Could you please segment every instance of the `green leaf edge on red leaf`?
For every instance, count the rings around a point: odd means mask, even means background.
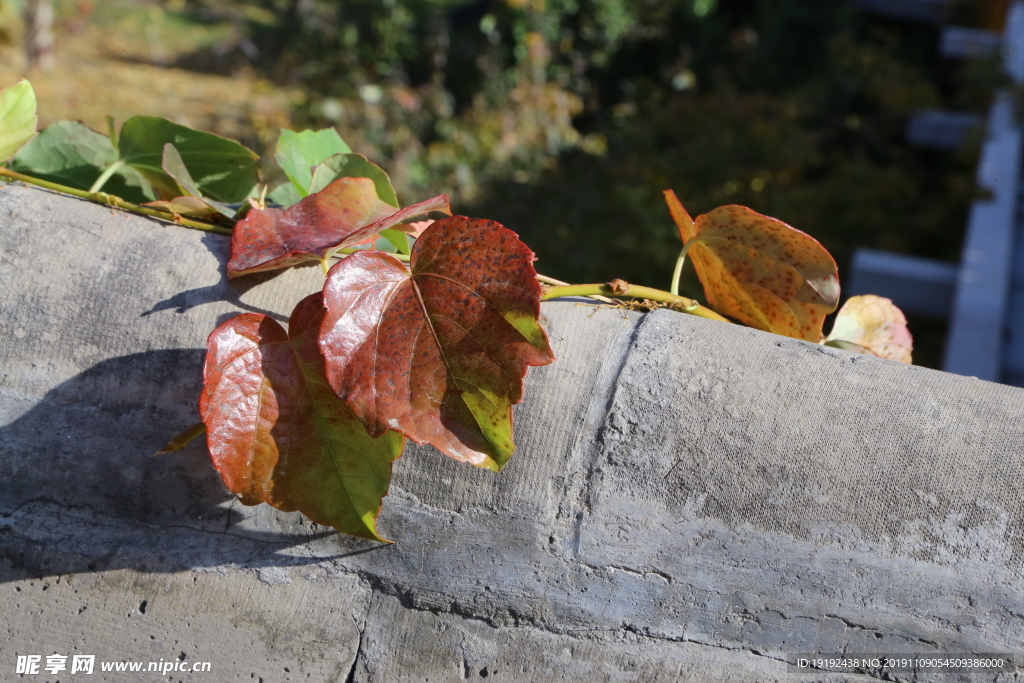
[[[316,338],[323,313],[320,292],[301,300],[291,315],[288,333],[270,317],[254,313],[241,314],[219,326],[210,334],[200,408],[211,458],[229,490],[248,506],[265,502],[284,511],[300,511],[315,523],[330,526],[346,534],[384,542],[375,525],[390,484],[392,462],[401,455],[405,438],[391,431],[374,440],[331,389],[324,376],[323,360]],[[226,372],[250,354],[257,353],[261,369],[274,364],[273,350],[267,351],[268,346],[288,346],[283,354],[292,376],[301,376],[302,390],[289,392],[274,386],[285,380],[276,369],[273,377],[251,373],[242,378],[259,385],[256,420],[239,420],[239,401],[230,400],[238,385]],[[310,456],[296,452],[296,435],[285,426],[274,435],[274,431],[290,412],[282,409],[279,401],[295,400],[297,404],[285,408],[317,407],[315,425],[333,425],[333,429],[302,429],[303,440],[320,438],[324,451]],[[328,484],[336,469],[340,480],[334,490],[347,492],[347,498],[309,496],[310,489]],[[341,470],[372,468],[378,487],[352,493],[351,480],[367,482],[367,473],[341,475]],[[241,454],[263,454],[263,460],[236,461],[232,457],[233,440],[242,438]],[[226,334],[245,338],[241,349],[233,348]],[[319,465],[328,457],[326,472],[306,465],[311,459]],[[339,436],[339,430],[348,430],[340,436],[359,441],[357,446]],[[257,482],[252,478],[262,470]],[[257,427],[246,429],[251,421]]]
[[[513,232],[494,222],[456,216],[435,222],[414,245],[410,268],[387,253],[372,251],[356,252],[332,267],[324,286],[324,302],[327,309],[319,340],[327,362],[327,375],[333,389],[347,402],[372,435],[390,428],[421,444],[429,443],[449,457],[497,472],[504,468],[516,448],[512,439],[512,406],[522,400],[523,381],[529,367],[549,364],[555,360],[546,334],[539,323],[541,289],[532,266],[534,255]],[[431,277],[456,284],[487,303],[482,309],[496,312],[511,330],[505,329],[522,348],[510,366],[495,359],[495,347],[466,332],[497,369],[509,391],[495,403],[476,378],[457,377],[451,362],[468,354],[444,354],[445,344],[432,321],[443,319],[466,331],[456,320],[433,313],[421,286],[416,286],[416,277]],[[467,232],[474,229],[495,234],[503,243],[512,242],[522,262],[512,269],[500,253],[488,255],[483,247],[477,255],[482,262],[503,268],[494,278],[508,278],[499,298],[491,291],[491,301],[459,279],[457,274],[424,272],[420,267],[421,251],[431,249],[423,267],[443,262],[438,244],[447,230]],[[409,387],[406,397],[401,370],[380,369],[389,354],[376,344],[390,342],[394,336],[389,328],[379,329],[386,313],[393,306],[407,305],[414,300],[412,307],[428,324],[430,334],[422,338],[443,362],[444,387]],[[472,418],[460,423],[462,438],[452,430],[453,414],[457,416],[465,409]],[[401,286],[411,285],[416,296],[399,299]],[[409,350],[410,362],[420,362],[412,358],[420,338],[418,332]],[[366,365],[358,356],[370,352],[373,361]],[[357,308],[382,302],[382,307],[371,311]],[[429,411],[411,404],[429,400]],[[377,387],[379,374],[390,387]],[[475,247],[452,250],[460,256]],[[507,310],[502,310],[499,299],[504,297]],[[374,287],[387,289],[387,293],[373,292]],[[451,408],[447,400],[461,401]],[[483,243],[488,235],[475,235]],[[469,434],[475,426],[479,434]],[[358,288],[365,281],[367,290]],[[397,355],[404,357],[404,347]]]

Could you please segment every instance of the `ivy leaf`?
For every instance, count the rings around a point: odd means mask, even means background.
[[[400,205],[390,179],[385,171],[361,154],[337,154],[328,158],[314,168],[309,189],[309,194],[314,194],[326,188],[329,184],[342,177],[364,177],[373,180],[378,199],[398,209]],[[382,237],[386,239],[401,253],[406,254],[410,253],[409,241],[402,229],[390,228],[381,232]]]
[[[166,173],[176,182],[183,192],[207,206],[210,210],[207,215],[219,215],[233,221],[236,211],[226,204],[204,197],[193,179],[176,147],[170,143],[166,143],[164,148],[161,166]]]
[[[309,194],[314,194],[322,190],[339,178],[348,177],[364,177],[373,180],[376,193],[379,199],[395,208],[399,208],[399,204],[396,194],[389,178],[385,171],[361,154],[336,154],[324,160],[313,169],[311,181],[309,185]]]
[[[296,190],[293,184],[289,181],[279,185],[269,193],[268,198],[271,201],[285,208],[289,208],[303,199],[305,195]]]
[[[823,342],[828,345],[855,351],[859,347],[879,357],[911,364],[913,342],[904,313],[888,299],[873,295],[852,296],[843,306],[837,315],[831,332]]]
[[[9,163],[12,170],[77,189],[89,190],[108,167],[118,162],[118,154],[109,138],[77,121],[60,121],[52,124],[25,146]],[[144,177],[129,166],[121,165],[103,185],[105,192],[135,203],[143,203],[154,199],[153,189]]]
[[[29,81],[23,80],[0,91],[0,162],[6,161],[36,135],[37,125],[35,93]]]
[[[180,195],[177,183],[163,168],[164,145],[173,144],[202,194],[217,201],[231,203],[244,201],[258,179],[258,158],[256,154],[235,141],[207,132],[180,125],[160,117],[136,116],[125,122],[120,133],[118,147],[123,160],[143,174],[166,199]]]
[[[302,300],[293,311],[287,332],[274,320],[261,314],[244,313],[219,326],[209,337],[200,410],[213,462],[229,490],[248,506],[266,502],[284,511],[299,510],[316,523],[331,526],[344,533],[380,541],[375,522],[390,483],[392,462],[400,456],[405,439],[392,431],[373,439],[328,385],[316,337],[324,314],[320,292]]]
[[[290,130],[282,130],[276,146],[275,158],[297,191],[304,197],[313,192],[309,190],[312,177],[312,168],[333,155],[347,153],[351,151],[334,128],[328,128],[317,131],[308,130],[297,133]]]
[[[231,240],[231,258],[228,264],[228,275],[232,277],[244,274],[283,268],[309,261],[324,261],[339,250],[371,240],[384,230],[410,218],[433,211],[450,212],[448,195],[441,195],[398,211],[378,198],[373,181],[368,178],[342,178],[335,181],[322,191],[306,198],[288,209],[253,209],[234,228]]]
[[[836,264],[829,253],[812,237],[777,220],[762,215],[742,206],[722,206],[692,221],[673,191],[665,191],[666,201],[704,289],[710,307],[755,328],[813,342],[820,340],[824,317],[838,306],[839,288]]]
[[[173,199],[148,202],[142,205],[174,215],[203,220],[223,220],[223,214],[209,205],[203,200],[190,196],[181,196]]]
[[[545,365],[555,360],[545,333],[538,323],[541,291],[533,265],[534,255],[512,232],[494,222],[458,217],[439,220],[426,230],[412,249],[411,270],[393,256],[377,251],[358,251],[333,266],[324,287],[325,316],[319,341],[327,361],[327,379],[372,434],[383,434],[389,427],[420,443],[429,443],[452,458],[499,472],[513,453],[511,406],[522,399],[523,379],[529,366]]]

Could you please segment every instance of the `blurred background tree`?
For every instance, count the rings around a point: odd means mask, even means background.
[[[277,127],[337,127],[344,140],[388,170],[405,204],[441,192],[451,192],[457,212],[498,220],[518,232],[539,255],[541,272],[578,283],[620,278],[666,288],[680,246],[660,193],[672,187],[694,215],[721,204],[740,203],[787,222],[818,238],[835,255],[842,275],[854,247],[864,246],[957,261],[971,199],[981,130],[955,152],[910,147],[904,134],[908,114],[927,107],[984,114],[992,89],[1004,79],[995,60],[950,61],[938,56],[939,25],[901,22],[857,11],[850,3],[837,0],[265,0],[246,2],[212,0],[110,0],[103,12],[144,12],[175,29],[162,34],[161,57],[168,67],[231,80],[264,102],[225,126],[221,119],[206,127],[238,137],[261,153],[273,148]],[[1006,2],[953,0],[946,19],[961,25],[998,28]],[[940,360],[942,325],[922,322],[914,326],[926,365]],[[151,27],[143,18],[136,37],[150,36],[149,62],[156,62]],[[684,294],[701,295],[692,272],[684,283]],[[58,17],[70,15],[75,2],[56,0]],[[269,92],[285,94],[268,104]]]

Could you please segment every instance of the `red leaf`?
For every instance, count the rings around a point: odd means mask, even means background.
[[[411,270],[389,254],[372,251],[354,253],[332,267],[323,291],[327,313],[321,328],[320,344],[327,361],[327,377],[337,394],[345,400],[372,435],[391,428],[420,443],[430,443],[452,458],[499,471],[513,453],[511,406],[522,399],[523,379],[529,366],[546,365],[554,360],[546,335],[538,323],[540,288],[533,265],[534,255],[511,231],[494,222],[458,217],[437,221],[422,234],[411,253]]]
[[[384,230],[410,218],[433,211],[450,212],[448,195],[441,195],[398,211],[378,198],[373,180],[366,178],[345,178],[334,181],[320,192],[307,197],[288,209],[254,209],[234,227],[231,243],[231,258],[228,264],[229,277],[287,267],[308,261],[320,261],[328,258],[338,250],[364,242]]]
[[[301,301],[294,309],[287,333],[277,322],[261,314],[245,313],[219,326],[209,337],[200,409],[213,462],[228,488],[247,506],[265,502],[285,511],[301,510],[309,519],[352,535],[381,541],[374,524],[389,486],[392,461],[401,455],[404,439],[393,431],[378,439],[371,438],[346,405],[331,390],[324,375],[324,363],[316,339],[324,313],[319,292]]]

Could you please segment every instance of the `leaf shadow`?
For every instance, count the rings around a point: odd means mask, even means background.
[[[29,410],[0,429],[0,474],[5,484],[0,491],[0,583],[24,578],[129,568],[144,572],[169,572],[232,565],[243,568],[304,566],[384,547],[311,524],[297,515],[287,515],[265,508],[244,508],[227,492],[210,462],[202,438],[176,454],[153,456],[172,436],[198,420],[196,401],[201,385],[203,349],[153,350],[104,360],[52,389]]]
[[[182,291],[154,304],[150,309],[142,313],[140,317],[146,317],[162,311],[172,310],[177,313],[184,313],[201,305],[218,302],[226,302],[246,311],[262,314],[282,322],[287,322],[287,317],[276,312],[254,306],[243,301],[242,296],[259,285],[267,282],[284,273],[283,269],[252,274],[234,279],[227,278],[226,265],[229,259],[229,242],[221,235],[208,234],[203,237],[202,242],[221,264],[219,269],[221,280],[216,284]],[[292,267],[319,267],[317,262]]]

